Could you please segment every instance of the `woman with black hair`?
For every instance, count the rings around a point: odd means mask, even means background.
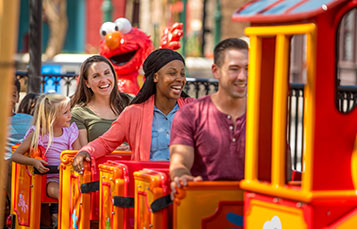
[[[146,79],[144,85],[128,107],[124,110],[108,131],[102,136],[82,148],[74,159],[73,166],[76,171],[82,171],[83,167],[83,160],[89,161],[91,156],[98,158],[110,153],[123,142],[128,142],[132,151],[132,160],[169,160],[169,150],[168,146],[170,138],[171,123],[174,115],[179,108],[185,104],[193,100],[182,91],[186,83],[185,70],[185,62],[182,56],[178,53],[169,49],[158,49],[151,53],[145,61],[143,67]]]

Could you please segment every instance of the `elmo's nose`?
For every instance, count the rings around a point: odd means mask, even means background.
[[[120,33],[121,32],[116,31],[115,32],[109,33],[105,36],[105,43],[109,49],[113,50],[119,47],[122,36]]]

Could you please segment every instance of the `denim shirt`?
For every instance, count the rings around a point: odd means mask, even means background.
[[[150,152],[150,160],[169,160],[170,157],[169,152],[169,145],[171,129],[172,121],[175,114],[179,108],[178,104],[176,104],[176,105],[170,112],[167,116],[160,111],[155,105],[154,108],[154,112],[152,126],[152,136]]]
[[[11,116],[9,128],[9,134],[7,140],[5,151],[5,159],[8,160],[12,155],[12,153],[11,146],[19,143],[24,141],[24,137],[26,133],[31,126],[31,125],[33,118],[32,116],[27,114],[21,113],[16,113],[12,116]]]

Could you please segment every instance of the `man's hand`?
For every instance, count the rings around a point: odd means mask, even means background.
[[[179,188],[182,186],[180,185],[187,186],[188,181],[194,181],[192,182],[202,181],[202,177],[200,176],[194,177],[190,175],[184,175],[180,177],[175,177],[171,183],[170,185],[171,187],[171,199],[174,200],[174,196],[176,192],[177,192],[176,187]]]
[[[73,161],[72,165],[74,170],[79,173],[82,174],[84,169],[83,162],[85,159],[88,162],[90,162],[90,154],[88,152],[82,151],[77,154],[73,160]]]
[[[40,173],[44,173],[48,171],[50,170],[43,165],[45,165],[49,164],[44,160],[40,159],[35,159],[34,157],[32,163],[33,167],[35,167]]]
[[[176,187],[181,187],[181,185],[186,186],[188,181],[198,181],[202,180],[202,177],[193,177],[190,172],[190,170],[192,167],[194,159],[194,148],[190,146],[184,145],[170,145],[170,176],[172,180],[171,185],[171,197],[172,201],[176,192]]]

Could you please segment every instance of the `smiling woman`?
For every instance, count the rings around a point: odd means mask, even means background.
[[[130,99],[127,94],[121,93],[118,90],[116,74],[113,67],[108,59],[102,56],[95,55],[84,61],[81,67],[80,73],[80,77],[75,94],[73,96],[71,101],[73,118],[72,116],[72,121],[76,122],[79,129],[79,138],[82,146],[104,134],[109,129],[111,125],[123,110],[129,103]]]
[[[98,158],[110,153],[119,145],[124,141],[128,142],[132,151],[132,160],[169,160],[169,150],[168,146],[170,138],[171,125],[173,117],[178,109],[185,104],[193,100],[182,91],[186,83],[185,70],[185,62],[182,56],[178,53],[169,49],[158,49],[151,53],[145,61],[143,67],[145,74],[145,82],[138,94],[133,100],[130,106],[125,109],[107,132],[102,136],[82,148],[73,161],[74,170],[81,171],[83,167],[83,159],[90,160],[90,156]]]

